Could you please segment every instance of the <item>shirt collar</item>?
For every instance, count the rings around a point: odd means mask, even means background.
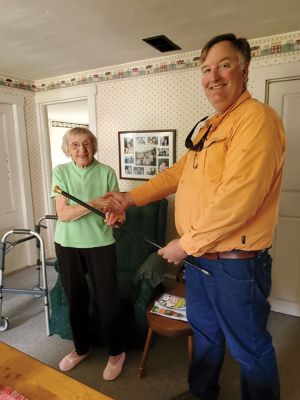
[[[251,95],[248,90],[245,90],[240,96],[234,104],[222,114],[218,115],[218,114],[213,115],[210,119],[208,119],[205,123],[207,126],[212,125],[211,131],[215,130],[224,119],[243,102],[251,97]]]

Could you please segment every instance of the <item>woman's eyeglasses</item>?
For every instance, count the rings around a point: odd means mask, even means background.
[[[207,137],[212,126],[213,125],[209,125],[206,131],[199,141],[195,144],[193,144],[192,137],[196,128],[200,122],[201,122],[205,121],[208,117],[208,115],[197,122],[188,135],[185,141],[185,144],[186,148],[195,152],[193,166],[194,169],[197,168],[198,164],[196,161],[197,155],[197,153],[201,151],[203,149],[204,143]]]
[[[69,145],[70,146],[72,150],[76,151],[80,149],[81,146],[85,149],[92,146],[92,142],[88,141],[86,142],[74,142]]]

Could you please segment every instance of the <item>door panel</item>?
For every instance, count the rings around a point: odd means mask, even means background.
[[[3,219],[7,217],[8,213],[14,209],[14,197],[13,195],[10,174],[11,169],[9,165],[8,154],[9,153],[7,132],[5,115],[1,111],[1,104],[0,107],[0,135],[1,139],[0,156],[0,180],[1,184],[0,199],[0,217],[4,226],[5,224]]]
[[[0,153],[0,177],[1,181],[0,200],[0,212],[1,230],[8,229],[18,221],[18,211],[16,208],[15,201],[18,197],[20,195],[18,185],[18,166],[16,163],[16,158],[12,156],[14,154],[13,150],[16,146],[14,142],[13,127],[13,120],[12,107],[5,104],[0,104],[0,136],[1,140]]]
[[[3,235],[10,230],[16,228],[29,228],[23,225],[24,218],[22,206],[24,195],[21,191],[21,186],[20,165],[19,167],[16,137],[14,122],[13,108],[11,104],[6,104],[0,103],[0,180],[1,184],[0,191],[0,239],[2,239]],[[5,271],[11,271],[28,265],[28,248],[33,246],[26,243],[22,243],[6,254],[5,261]],[[11,242],[21,239],[21,235],[11,235],[6,239]]]
[[[287,138],[287,148],[279,210],[279,218],[275,236],[271,253],[274,259],[273,266],[273,286],[270,300],[272,306],[272,310],[296,316],[300,316],[300,176],[300,112],[300,77],[289,78],[268,81],[268,92],[267,101],[279,114],[282,117],[286,132]]]

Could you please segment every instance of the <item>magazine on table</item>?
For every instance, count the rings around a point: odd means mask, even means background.
[[[156,300],[150,312],[161,315],[166,317],[180,320],[187,321],[186,312],[186,299],[182,297],[177,296],[166,293],[164,293]]]
[[[1,386],[0,384],[0,400],[29,400],[29,399],[11,387],[7,386]]]

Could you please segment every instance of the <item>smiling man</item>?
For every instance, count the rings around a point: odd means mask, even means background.
[[[276,225],[285,148],[285,137],[282,123],[274,110],[252,98],[246,87],[251,54],[249,44],[246,39],[238,39],[234,34],[225,34],[213,38],[204,46],[201,55],[202,86],[216,113],[205,121],[194,141],[190,140],[195,127],[186,139],[187,152],[177,163],[152,179],[127,193],[111,193],[107,195],[120,203],[120,209],[133,204],[140,206],[176,192],[175,221],[180,238],[172,240],[158,252],[164,259],[176,264],[187,258],[185,269],[187,305],[187,315],[194,334],[193,356],[189,374],[189,391],[179,396],[176,400],[200,399],[205,400],[216,400],[219,395],[219,375],[223,362],[226,345],[240,366],[241,400],[280,400],[279,380],[276,359],[271,337],[266,327],[271,307],[267,301],[271,288],[271,269],[272,259],[268,253]]]
[[[250,61],[250,54],[246,51],[239,53],[230,41],[223,41],[216,44],[208,50],[203,52],[201,58],[203,62],[201,67],[202,75],[202,83],[206,96],[217,112],[218,114],[222,114],[234,104],[236,100],[245,90],[248,77],[248,69]]]

